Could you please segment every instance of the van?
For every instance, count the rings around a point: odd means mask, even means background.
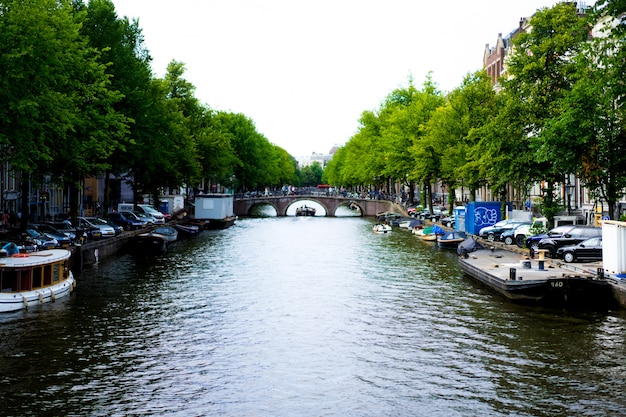
[[[141,212],[145,214],[154,218],[156,223],[162,224],[166,222],[163,214],[155,209],[151,206],[147,204],[137,204],[137,211]],[[135,211],[135,206],[131,203],[119,203],[117,209],[118,212],[127,211],[131,211],[131,212]]]

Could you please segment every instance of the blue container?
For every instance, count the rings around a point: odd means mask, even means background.
[[[471,202],[467,204],[465,216],[465,232],[470,234],[477,235],[482,228],[493,225],[502,219],[501,202]]]
[[[465,222],[466,208],[463,206],[456,206],[453,213],[455,220],[455,230],[460,231],[465,231]]]

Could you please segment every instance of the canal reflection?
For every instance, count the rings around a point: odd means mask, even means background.
[[[198,238],[176,243],[164,257],[140,260],[129,256],[104,261],[81,274],[77,291],[68,299],[23,312],[0,316],[0,372],[3,415],[68,415],[103,416],[121,415],[402,416],[525,416],[622,415],[626,402],[623,386],[626,355],[626,317],[623,311],[604,313],[562,311],[515,305],[463,276],[457,266],[455,253],[441,250],[400,229],[385,235],[372,234],[373,221],[361,218],[272,218],[240,220],[229,230],[202,233]]]

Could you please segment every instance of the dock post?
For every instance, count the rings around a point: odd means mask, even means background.
[[[516,280],[516,268],[510,268],[510,274],[509,279],[512,280]]]

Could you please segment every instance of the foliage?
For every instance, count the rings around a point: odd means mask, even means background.
[[[546,181],[543,190],[543,205],[544,214],[551,222],[553,214],[558,211],[560,206],[555,185],[563,180],[563,175],[575,172],[576,167],[572,164],[569,155],[572,148],[560,135],[555,135],[549,127],[550,122],[562,114],[561,102],[580,76],[575,57],[579,54],[583,44],[587,41],[588,31],[586,21],[578,16],[574,3],[560,3],[551,8],[540,9],[530,20],[531,30],[519,34],[513,41],[515,50],[506,64],[510,75],[503,81],[505,98],[505,118],[519,124],[522,134],[519,138],[524,142],[523,149],[527,154],[519,154],[519,158],[528,164],[528,181]]]

